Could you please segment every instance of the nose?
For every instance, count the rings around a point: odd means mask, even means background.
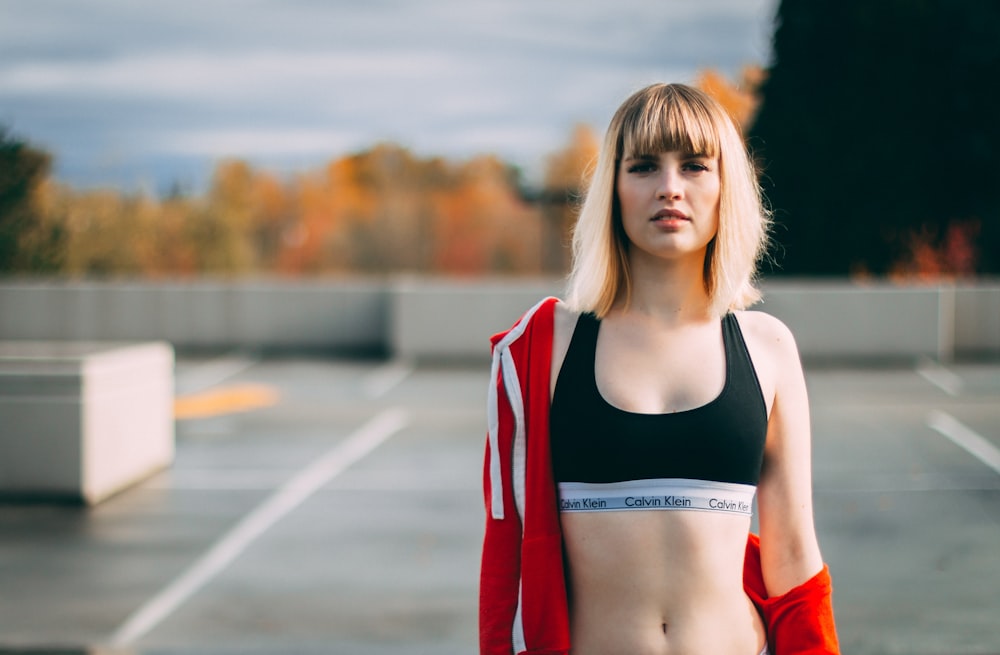
[[[657,198],[660,200],[679,200],[683,195],[683,179],[679,172],[665,166],[660,176],[659,184],[657,190]]]

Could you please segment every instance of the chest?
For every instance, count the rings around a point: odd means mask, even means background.
[[[725,384],[727,369],[726,355],[720,326],[716,324],[662,333],[607,323],[601,326],[595,346],[593,375],[600,395],[611,405],[625,411],[643,414],[666,414],[684,411],[705,405],[720,394]]]
[[[759,476],[767,424],[766,411],[753,367],[732,316],[719,329],[681,333],[661,342],[637,333],[607,331],[595,318],[584,316],[577,328],[559,374],[550,412],[550,437],[554,472],[558,482],[607,482],[667,478],[682,478],[756,485]]]

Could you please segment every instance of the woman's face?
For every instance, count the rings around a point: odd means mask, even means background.
[[[656,257],[669,258],[699,254],[703,258],[708,245],[717,233],[719,220],[720,179],[718,158],[672,151],[653,155],[639,155],[623,159],[619,165],[616,187],[624,230],[633,247]]]

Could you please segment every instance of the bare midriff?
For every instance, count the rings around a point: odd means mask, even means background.
[[[760,616],[743,590],[743,564],[750,521],[748,517],[682,510],[562,513],[561,517],[568,569],[572,655],[605,655],[624,653],[635,655],[758,655],[765,642],[765,630]]]

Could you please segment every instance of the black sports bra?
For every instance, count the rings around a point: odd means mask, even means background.
[[[723,389],[713,401],[694,409],[668,414],[640,414],[618,409],[604,399],[597,388],[594,365],[600,321],[592,314],[580,315],[557,380],[550,412],[550,436],[554,477],[559,486],[561,511],[594,511],[608,509],[707,509],[749,514],[753,495],[759,479],[767,430],[767,411],[761,388],[735,316],[729,313],[721,320],[727,372]]]

